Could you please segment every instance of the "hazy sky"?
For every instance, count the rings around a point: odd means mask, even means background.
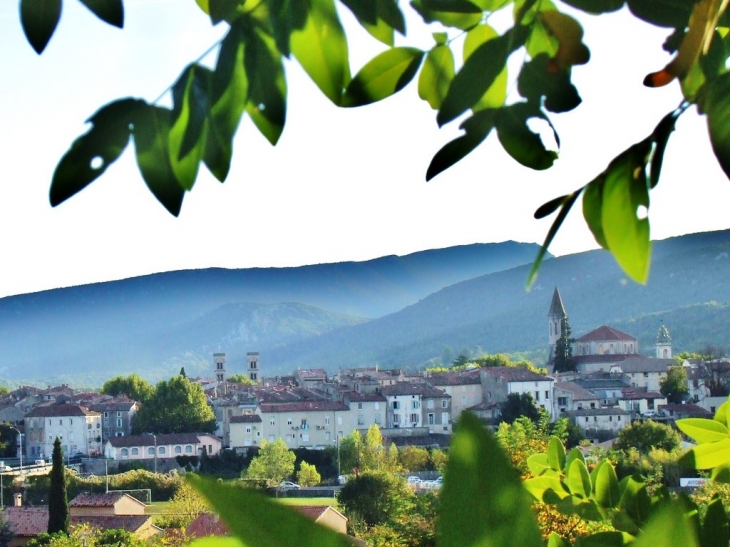
[[[661,117],[681,101],[677,85],[654,91],[640,85],[646,73],[660,69],[669,59],[660,46],[667,32],[635,21],[625,13],[599,17],[582,17],[592,58],[587,66],[574,68],[574,79],[585,101],[575,112],[552,117],[562,139],[561,157],[549,172],[534,172],[518,165],[502,151],[494,135],[468,158],[427,184],[424,173],[434,152],[458,134],[457,122],[439,131],[434,112],[418,99],[415,81],[396,97],[361,109],[342,110],[332,106],[294,62],[287,66],[289,92],[287,125],[278,147],[271,147],[247,119],[242,123],[236,138],[232,171],[226,184],[217,183],[204,169],[176,220],[148,193],[135,165],[132,146],[106,174],[81,193],[53,210],[48,203],[48,189],[55,165],[74,139],[87,130],[84,122],[101,104],[128,95],[152,100],[173,83],[184,66],[216,43],[224,28],[214,28],[192,0],[126,0],[126,28],[120,31],[99,21],[76,1],[65,1],[62,20],[46,51],[39,58],[26,42],[20,27],[16,1],[0,3],[2,70],[0,221],[2,227],[1,252],[5,260],[0,286],[0,296],[170,270],[216,266],[225,267],[285,266],[372,258],[454,245],[508,240],[542,242],[552,220],[534,221],[531,214],[543,202],[574,189],[595,177],[617,153],[648,135]],[[652,238],[729,228],[730,184],[717,166],[707,141],[705,121],[692,111],[683,116],[669,146],[661,184],[652,194]],[[557,255],[596,247],[577,207],[550,250]],[[352,40],[350,45],[353,74],[382,48],[343,13]],[[429,48],[432,40],[420,21],[410,18],[410,30],[417,33],[403,42]]]

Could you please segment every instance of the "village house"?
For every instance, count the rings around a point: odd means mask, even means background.
[[[208,455],[215,455],[219,453],[222,447],[221,440],[212,434],[204,433],[180,433],[176,434],[142,435],[118,437],[110,437],[104,447],[104,456],[109,459],[116,460],[161,460],[183,456],[199,456],[204,452]]]
[[[442,390],[451,397],[451,408],[452,420],[456,421],[464,410],[479,404],[483,401],[483,393],[480,374],[478,369],[450,372],[429,373],[426,377],[426,381],[433,386]]]
[[[551,421],[555,419],[553,404],[553,384],[555,380],[551,377],[538,374],[520,367],[484,367],[480,371],[484,403],[506,403],[509,394],[529,394],[537,407],[545,409],[550,415]]]
[[[425,383],[399,382],[382,387],[380,391],[387,401],[387,409],[386,428],[413,428],[428,427],[429,431],[435,433],[451,433],[451,397],[443,391]]]
[[[125,397],[116,397],[89,404],[89,409],[102,414],[102,442],[105,443],[111,437],[116,437],[127,436],[131,434],[132,421],[139,408],[139,404]]]
[[[600,432],[610,432],[613,436],[617,436],[619,431],[631,424],[631,413],[618,407],[606,408],[587,409],[567,411],[566,415],[569,419],[571,423],[579,427],[588,436],[594,435]]]
[[[337,438],[350,433],[355,427],[352,414],[348,406],[341,402],[325,400],[310,400],[306,401],[260,403],[256,412],[261,416],[262,437],[272,442],[279,438],[283,439],[289,448],[322,448],[328,446],[333,446]],[[231,434],[233,440],[233,428]]]
[[[101,414],[79,405],[61,403],[35,407],[25,416],[25,453],[28,458],[49,458],[52,453],[54,440],[60,438],[63,453],[67,456],[74,456],[78,454],[89,456],[96,456],[102,453],[102,425]]]

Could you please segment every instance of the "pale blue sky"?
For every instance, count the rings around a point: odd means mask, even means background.
[[[289,106],[287,126],[279,145],[273,149],[246,119],[236,138],[233,167],[228,181],[221,186],[203,168],[195,188],[186,198],[180,218],[172,218],[148,192],[136,168],[131,146],[117,164],[85,191],[53,210],[48,203],[48,187],[56,162],[85,127],[83,123],[101,104],[128,95],[153,100],[174,81],[184,66],[214,44],[223,29],[213,28],[193,0],[126,0],[126,28],[121,31],[99,22],[76,1],[68,0],[58,31],[41,57],[35,54],[22,36],[15,1],[0,4],[2,71],[0,214],[0,251],[6,262],[0,282],[0,296],[169,270],[209,267],[285,266],[372,258],[452,245],[510,240],[542,242],[552,220],[534,221],[531,214],[541,203],[578,187],[597,175],[618,152],[648,135],[662,116],[680,102],[677,85],[654,91],[640,85],[646,73],[662,68],[669,58],[659,47],[667,32],[649,27],[622,13],[597,18],[582,17],[592,58],[588,66],[574,68],[574,78],[585,101],[575,112],[553,117],[562,139],[561,157],[550,172],[531,172],[507,158],[494,136],[469,157],[428,184],[423,178],[432,154],[457,134],[457,123],[439,131],[434,114],[417,96],[415,82],[394,98],[361,109],[339,110],[327,101],[295,63],[288,64]],[[652,237],[657,238],[729,227],[730,184],[718,168],[708,145],[704,120],[691,112],[684,115],[670,144],[660,187],[652,193]],[[596,247],[577,208],[550,249],[558,255]],[[382,48],[343,14],[352,39],[350,45],[353,73]],[[430,39],[419,20],[410,19],[410,30],[421,32],[401,42],[430,48]]]

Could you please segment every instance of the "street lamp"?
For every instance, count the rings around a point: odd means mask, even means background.
[[[18,433],[19,443],[19,457],[20,471],[22,475],[23,461],[22,438],[22,433],[16,428],[12,426],[10,426],[10,428]]]
[[[157,440],[156,435],[153,434],[154,446],[154,472],[156,475],[157,471]]]

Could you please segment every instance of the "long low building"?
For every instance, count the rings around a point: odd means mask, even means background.
[[[141,435],[110,438],[105,445],[104,454],[106,458],[114,460],[142,460],[174,458],[178,456],[199,456],[204,452],[208,455],[217,455],[221,449],[221,440],[214,435],[207,433],[181,433],[175,434]]]

